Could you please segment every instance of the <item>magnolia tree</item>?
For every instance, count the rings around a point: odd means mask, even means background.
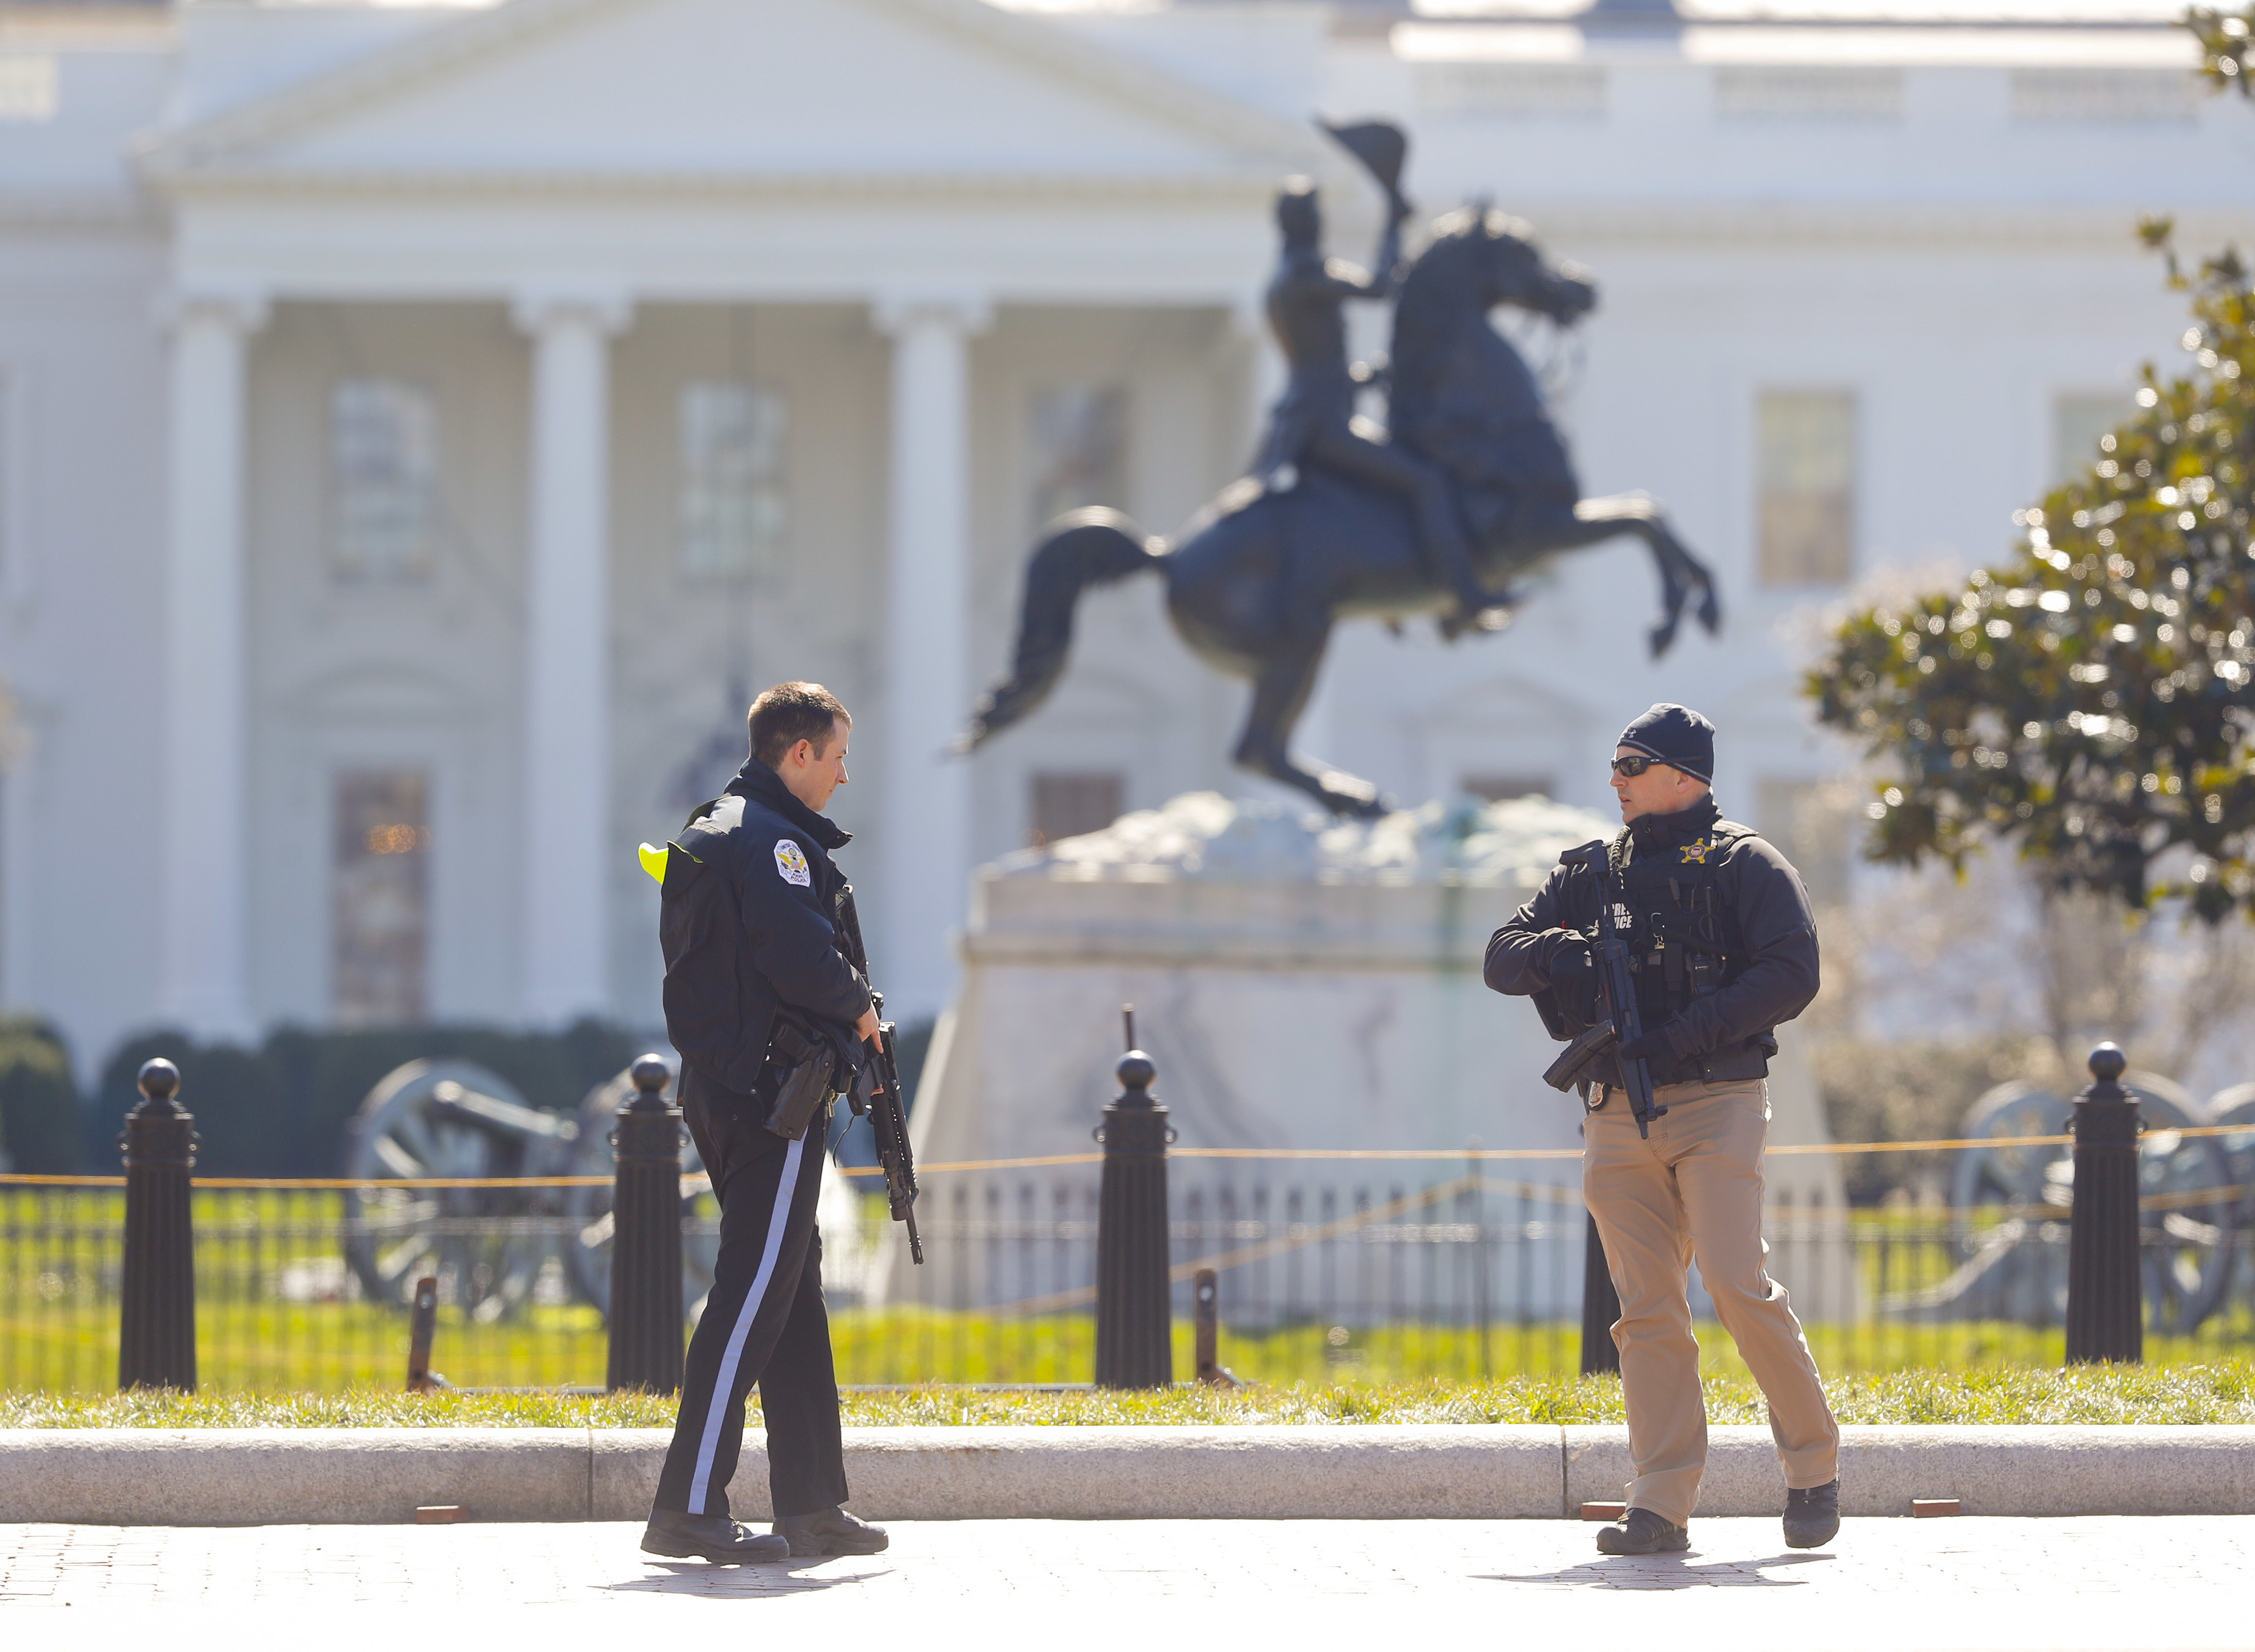
[[[2218,89],[2236,88],[2244,96],[2255,97],[2255,88],[2250,88],[2250,75],[2255,73],[2255,46],[2251,46],[2251,37],[2255,37],[2255,4],[2236,15],[2199,6],[2190,9],[2184,23],[2199,42],[2202,60],[2202,74]]]
[[[2149,220],[2139,230],[2190,302],[2187,372],[2166,381],[2148,367],[2132,422],[2102,439],[2091,468],[2013,518],[2024,533],[2013,557],[1950,590],[1858,614],[1841,626],[1808,684],[1823,722],[1862,740],[1888,778],[1867,808],[1872,858],[1911,866],[1935,856],[1956,870],[1982,840],[2014,841],[2048,888],[2102,892],[2138,908],[2174,892],[2211,920],[2237,906],[2255,914],[2255,309],[2246,267],[2229,250],[2188,272],[2177,263],[2166,220]],[[2212,18],[2211,76],[2245,86],[2246,19]]]

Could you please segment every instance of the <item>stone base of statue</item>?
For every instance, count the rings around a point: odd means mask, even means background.
[[[1549,877],[1561,850],[1614,830],[1604,818],[1540,799],[1434,805],[1364,822],[1203,792],[1123,818],[1105,831],[1003,858],[977,874],[957,1000],[937,1030],[911,1122],[920,1165],[1086,1156],[1120,1055],[1120,1007],[1130,1003],[1178,1138],[1170,1159],[1178,1264],[1236,1256],[1220,1273],[1224,1317],[1289,1320],[1303,1310],[1348,1321],[1430,1317],[1506,1323],[1578,1318],[1582,1273],[1578,1102],[1541,1082],[1556,1049],[1530,1004],[1488,991],[1479,976],[1487,938]],[[929,1174],[918,1212],[924,1231],[1022,1238],[957,1246],[947,1297],[967,1304],[1048,1303],[1069,1293],[1026,1269],[1060,1212],[1078,1213],[1077,1180],[1095,1185],[1093,1166]],[[1773,1141],[1822,1139],[1814,1097],[1780,1084]],[[1837,1209],[1840,1180],[1827,1159],[1777,1159],[1795,1196],[1824,1184]],[[1471,1160],[1468,1147],[1529,1155]],[[896,1291],[912,1288],[899,1264],[889,1270]]]

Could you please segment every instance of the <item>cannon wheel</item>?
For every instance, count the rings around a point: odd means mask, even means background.
[[[564,1206],[569,1226],[564,1249],[567,1269],[580,1292],[608,1315],[610,1301],[613,1188],[605,1186],[568,1189]],[[698,1149],[685,1127],[682,1130],[684,1245],[684,1313],[693,1323],[711,1288],[719,1245],[718,1206],[705,1180]],[[617,1110],[635,1095],[630,1067],[590,1091],[580,1106],[572,1175],[609,1177],[615,1169],[610,1138]],[[664,1094],[668,1102],[677,1101],[678,1067]]]
[[[2237,1209],[2239,1227],[2255,1229],[2255,1083],[2242,1083],[2218,1092],[2209,1102],[2209,1123],[2218,1127],[2232,1127],[2233,1133],[2215,1138],[2230,1162],[2234,1181],[2242,1193]]]
[[[2211,1197],[2235,1184],[2230,1158],[2213,1138],[2187,1138],[2180,1132],[2206,1121],[2206,1110],[2177,1083],[2158,1074],[2131,1072],[2123,1082],[2136,1096],[2146,1130],[2140,1150],[2140,1196],[2150,1204],[2142,1231],[2143,1287],[2149,1326],[2158,1334],[2188,1334],[2221,1306],[2230,1288],[2233,1256],[2234,1212]],[[1961,1254],[1970,1257],[2013,1206],[2023,1217],[2042,1210],[2041,1220],[2066,1222],[2073,1201],[2071,1146],[1985,1146],[1961,1152],[1953,1176],[1952,1205],[1967,1225],[1959,1242]],[[1961,1131],[1966,1138],[1995,1138],[2064,1133],[2072,1115],[2072,1101],[2017,1082],[1995,1088],[1974,1104]],[[2064,1319],[2066,1283],[2063,1271],[2054,1284],[2055,1315]],[[1978,1214],[1985,1208],[1996,1208],[1996,1222]]]
[[[2243,1083],[2223,1090],[2211,1098],[2209,1106],[2212,1124],[2233,1127],[2233,1133],[2212,1138],[2221,1146],[2231,1166],[2233,1180],[2240,1191],[2236,1216],[2239,1234],[2255,1234],[2255,1083]],[[2243,1241],[2235,1270],[2237,1281],[2233,1290],[2244,1299],[2255,1304],[2255,1252]]]
[[[580,1132],[576,1121],[533,1110],[505,1079],[473,1062],[441,1060],[411,1061],[388,1074],[369,1093],[351,1125],[345,1174],[376,1185],[346,1193],[346,1260],[369,1298],[398,1306],[411,1301],[418,1278],[436,1275],[441,1300],[459,1305],[479,1322],[491,1322],[528,1303],[555,1248],[554,1229],[561,1202],[556,1190],[384,1188],[383,1181],[429,1178],[497,1178],[568,1174],[570,1152]]]

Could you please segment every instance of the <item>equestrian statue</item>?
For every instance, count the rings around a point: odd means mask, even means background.
[[[1306,179],[1289,180],[1276,204],[1283,254],[1266,296],[1268,318],[1291,370],[1253,470],[1203,508],[1172,544],[1101,507],[1073,512],[1051,525],[1028,564],[1012,676],[982,699],[958,749],[968,752],[1036,710],[1064,673],[1080,592],[1143,573],[1161,575],[1176,630],[1212,666],[1254,682],[1253,705],[1233,756],[1237,764],[1303,791],[1336,814],[1373,817],[1387,807],[1368,781],[1294,758],[1289,737],[1310,697],[1334,624],[1343,618],[1436,615],[1444,637],[1500,628],[1524,599],[1510,581],[1556,556],[1629,534],[1645,541],[1660,577],[1663,610],[1648,639],[1655,657],[1671,646],[1687,606],[1711,634],[1721,620],[1714,579],[1643,494],[1584,499],[1535,374],[1488,316],[1510,304],[1570,327],[1595,304],[1595,288],[1581,271],[1545,262],[1526,224],[1481,204],[1439,219],[1423,251],[1403,268],[1400,233],[1412,209],[1398,188],[1407,142],[1397,127],[1373,122],[1326,129],[1370,171],[1387,195],[1387,217],[1373,274],[1323,256],[1319,202]],[[1351,300],[1395,300],[1389,368],[1376,373],[1349,360],[1344,310]],[[1382,380],[1389,390],[1387,431],[1353,416],[1359,390]]]

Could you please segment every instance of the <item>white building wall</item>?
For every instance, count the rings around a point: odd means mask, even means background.
[[[518,1012],[524,604],[523,592],[529,405],[528,346],[499,304],[281,304],[253,346],[250,402],[253,840],[251,994],[260,1020],[321,1025],[331,1016],[333,803],[336,774],[345,768],[424,768],[432,774],[429,991],[443,1018],[510,1020]],[[329,398],[347,377],[395,378],[430,393],[439,431],[437,528],[429,577],[404,583],[341,579],[333,569]]]
[[[158,987],[156,850],[165,818],[158,687],[163,671],[161,612],[152,598],[165,505],[165,341],[156,307],[166,256],[161,219],[133,189],[126,140],[155,116],[165,88],[172,34],[162,20],[28,16],[14,11],[0,25],[0,52],[51,64],[53,102],[0,122],[0,674],[14,700],[0,789],[0,1004],[56,1018],[85,1066],[147,1016]]]
[[[509,833],[522,816],[529,346],[507,311],[526,283],[609,279],[634,309],[610,350],[612,809],[606,954],[613,1012],[647,1024],[657,1011],[651,893],[630,850],[678,826],[691,760],[740,727],[729,686],[817,676],[858,710],[854,783],[838,800],[875,934],[890,921],[875,867],[903,812],[884,795],[883,646],[892,344],[872,319],[885,293],[942,281],[993,311],[970,349],[970,681],[932,690],[967,701],[1006,662],[1027,549],[1026,396],[1043,382],[1119,379],[1131,394],[1126,509],[1169,533],[1246,458],[1257,291],[1273,253],[1261,176],[1296,165],[1254,133],[1164,137],[1091,80],[1021,99],[1030,57],[964,82],[1055,124],[1092,110],[1065,150],[1115,132],[1156,183],[1016,193],[967,173],[885,197],[882,164],[931,165],[912,123],[860,123],[852,174],[813,189],[810,160],[755,132],[719,145],[748,180],[651,190],[594,177],[522,189],[268,190],[136,182],[134,133],[233,107],[464,17],[453,8],[191,6],[140,22],[4,18],[7,50],[53,51],[60,98],[46,117],[0,122],[0,667],[18,702],[20,756],[0,780],[0,997],[60,1018],[88,1063],[156,1013],[166,364],[158,314],[173,274],[227,276],[272,304],[249,348],[250,992],[258,1020],[321,1020],[328,1005],[328,786],[342,764],[426,764],[433,770],[432,1012],[453,1019],[519,1013],[523,916]],[[1552,254],[1587,262],[1602,292],[1564,416],[1588,491],[1649,489],[1721,577],[1728,628],[1650,663],[1638,643],[1656,598],[1644,555],[1626,542],[1561,563],[1511,634],[1444,649],[1426,627],[1342,629],[1318,699],[1321,752],[1416,802],[1479,774],[1555,774],[1568,802],[1603,803],[1602,751],[1618,725],[1655,697],[1700,704],[1723,723],[1725,804],[1750,814],[1760,780],[1836,773],[1848,754],[1809,730],[1796,678],[1837,591],[1763,591],[1753,582],[1753,416],[1763,387],[1841,386],[1858,398],[1858,572],[1960,568],[2006,550],[2009,514],[2049,480],[2055,398],[2129,387],[2142,359],[2173,367],[2182,309],[2129,235],[2139,211],[2176,211],[2188,251],[2255,237],[2255,121],[2228,98],[2161,118],[2028,120],[2016,71],[2162,66],[2183,55],[2176,36],[1901,30],[1861,49],[1902,71],[1891,112],[1862,119],[1726,118],[1718,90],[1758,46],[1774,68],[1836,68],[1840,31],[1692,31],[1679,45],[1564,42],[1560,31],[1429,24],[1330,34],[1318,7],[1205,5],[1029,22],[1225,94],[1261,119],[1391,115],[1411,130],[1410,190],[1431,213],[1480,192],[1533,220]],[[1198,786],[1265,789],[1226,766],[1246,692],[1198,665],[1166,625],[1156,582],[1088,598],[1071,670],[1050,707],[972,762],[971,857],[1023,842],[1029,775],[1039,769],[1123,768],[1130,807]],[[437,387],[447,535],[427,585],[348,590],[324,571],[324,396],[337,374],[366,369]],[[790,554],[775,582],[720,592],[682,578],[674,556],[674,399],[686,377],[739,373],[784,383],[792,406]],[[428,166],[540,163],[544,73],[497,74],[489,102],[449,91],[411,136]],[[1601,89],[1580,109],[1530,114],[1489,69],[1552,61]],[[365,161],[400,136],[391,116],[347,122],[306,154]],[[1366,257],[1372,200],[1333,176],[1334,251]],[[804,36],[889,53],[878,6]],[[545,62],[628,69],[568,42]],[[643,24],[635,52],[671,49]]]

